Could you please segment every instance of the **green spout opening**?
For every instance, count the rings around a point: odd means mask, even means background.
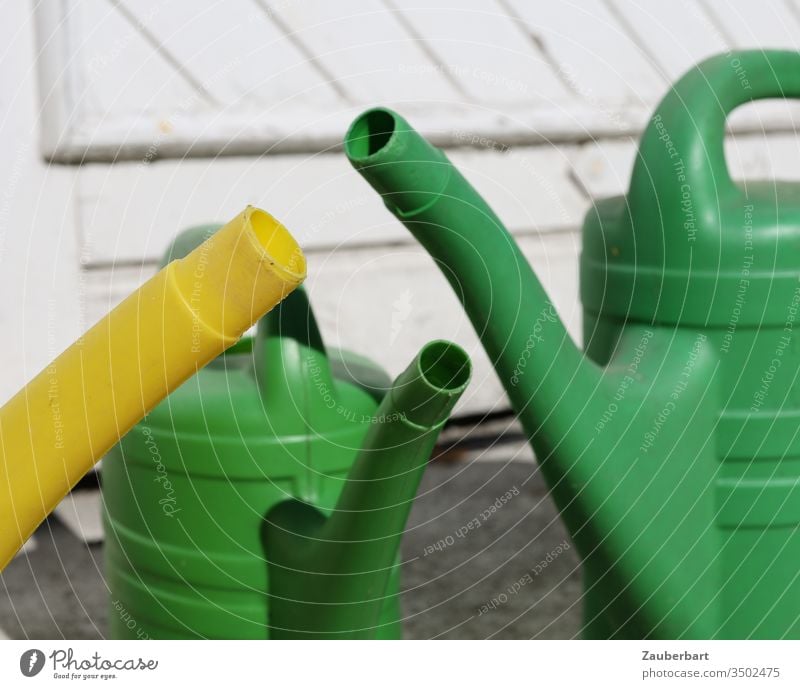
[[[362,174],[368,177],[372,185],[381,195],[390,211],[402,215],[414,212],[418,209],[434,202],[447,185],[451,175],[450,163],[441,151],[430,144],[413,129],[400,115],[386,108],[375,108],[365,112],[354,121],[344,139],[344,150],[352,165]]]
[[[468,384],[471,376],[471,362],[466,352],[458,346],[450,342],[439,340],[428,343],[421,351],[412,366],[398,378],[392,392],[395,408],[401,410],[406,420],[419,426],[433,427],[445,420]]]
[[[436,341],[427,345],[423,350],[419,358],[420,373],[424,380],[439,391],[452,394],[460,391],[467,385],[470,375],[470,361],[466,354],[459,346],[443,341]]]
[[[345,142],[345,146],[348,157],[352,159],[364,159],[377,153],[388,143],[395,130],[395,119],[393,113],[385,109],[378,108],[366,112],[354,122],[347,135]]]

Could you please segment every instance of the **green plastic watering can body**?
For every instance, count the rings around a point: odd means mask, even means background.
[[[705,340],[714,368],[703,373],[708,392],[701,405],[713,407],[716,415],[702,440],[712,451],[712,474],[705,496],[714,518],[707,524],[717,543],[719,607],[713,635],[732,638],[800,638],[800,579],[795,572],[800,553],[800,440],[797,430],[800,417],[800,342],[795,331],[800,310],[800,186],[783,182],[733,182],[726,163],[724,141],[726,119],[734,108],[756,99],[800,97],[800,55],[794,52],[754,51],[711,58],[684,75],[658,106],[642,138],[627,196],[600,201],[588,214],[584,225],[581,282],[586,352],[601,365],[613,354],[620,336],[635,325],[668,338],[674,333],[690,333]],[[701,371],[680,372],[675,388],[686,376],[700,377]],[[667,417],[663,424],[678,425]]]
[[[289,621],[273,614],[271,600],[277,599],[271,582],[270,541],[264,536],[271,512],[282,503],[301,505],[323,519],[332,512],[344,494],[353,507],[373,504],[368,482],[350,486],[348,477],[361,466],[373,443],[377,423],[400,412],[389,407],[390,378],[367,359],[339,351],[329,359],[305,293],[300,291],[258,324],[256,335],[212,362],[155,408],[109,455],[103,465],[107,574],[112,603],[109,617],[112,638],[269,638],[271,629],[293,629]],[[341,624],[371,638],[400,638],[398,540],[385,550],[372,586],[381,590],[376,611],[367,610],[369,623],[359,623],[359,615],[333,615],[325,624]],[[395,451],[395,462],[416,462],[421,455],[430,456],[430,429],[419,427]],[[208,228],[195,228],[178,237],[169,254],[180,255],[201,241]],[[405,482],[393,497],[410,506],[417,484]],[[364,525],[356,523],[340,537],[359,538]],[[312,572],[316,568],[314,552],[306,562]],[[306,623],[306,632],[315,632],[313,619]],[[302,518],[291,527],[302,530]],[[334,528],[343,520],[331,519]]]
[[[787,429],[798,409],[798,342],[782,330],[797,306],[798,195],[785,185],[733,185],[722,151],[725,117],[736,105],[760,97],[794,95],[800,83],[800,57],[793,53],[746,53],[704,62],[679,81],[657,110],[644,135],[627,198],[599,202],[586,217],[581,271],[587,357],[574,346],[546,293],[501,221],[441,152],[424,141],[399,115],[383,108],[366,112],[353,123],[345,142],[347,157],[436,261],[459,296],[535,448],[544,475],[583,558],[586,581],[586,635],[600,637],[659,638],[800,637],[800,592],[794,576],[798,555],[793,512],[798,510],[795,431]],[[774,376],[766,402],[752,405],[777,356],[784,377]],[[749,90],[731,60],[747,71]],[[742,279],[752,291],[740,299]]]
[[[268,618],[268,569],[260,537],[265,514],[284,499],[301,499],[324,510],[332,510],[378,405],[371,393],[349,382],[333,378],[304,346],[289,338],[274,338],[256,335],[255,352],[228,354],[209,365],[165,400],[122,440],[103,464],[103,485],[107,539],[107,569],[113,604],[110,616],[112,637],[125,639],[143,632],[153,638],[266,638]],[[307,390],[316,379],[343,414],[329,413],[320,396]],[[400,635],[396,602],[389,601],[387,616],[396,622],[382,629],[390,639]],[[268,372],[254,361],[257,353],[271,358]],[[138,623],[129,629],[128,615]],[[129,614],[121,618],[117,608]]]

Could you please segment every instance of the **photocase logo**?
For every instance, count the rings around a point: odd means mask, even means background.
[[[43,669],[45,662],[45,655],[41,650],[35,649],[26,650],[21,656],[20,661],[20,670],[25,677],[32,677],[38,674]]]

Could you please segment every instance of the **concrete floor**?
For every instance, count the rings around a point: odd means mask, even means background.
[[[572,638],[580,632],[580,577],[578,560],[532,462],[473,461],[432,464],[426,473],[403,544],[403,603],[407,639]],[[37,533],[38,548],[16,558],[0,577],[0,628],[11,638],[95,639],[107,635],[107,591],[103,575],[102,546],[88,546],[76,538],[56,520],[48,520]],[[481,516],[504,494],[511,497],[486,518]]]

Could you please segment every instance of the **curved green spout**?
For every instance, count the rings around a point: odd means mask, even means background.
[[[573,409],[584,406],[598,384],[600,372],[573,344],[551,301],[512,237],[494,212],[440,150],[429,144],[396,113],[380,108],[367,111],[354,122],[345,138],[345,151],[351,163],[382,196],[389,210],[398,217],[434,258],[462,302],[513,403],[540,447],[552,449],[570,441]]]
[[[648,636],[709,638],[717,628],[717,533],[707,525],[713,523],[713,473],[716,467],[711,443],[698,448],[697,439],[709,439],[714,421],[713,410],[698,404],[712,379],[714,360],[705,343],[688,331],[649,330],[643,326],[629,326],[617,342],[610,365],[603,370],[583,355],[570,339],[549,298],[508,231],[488,205],[442,153],[423,139],[402,117],[387,109],[373,109],[359,116],[346,135],[345,151],[353,167],[382,195],[388,208],[430,253],[461,300],[533,444],[540,465],[583,560],[587,579],[587,635],[641,638]],[[685,382],[667,426],[657,421],[687,365],[698,373]],[[658,448],[648,448],[644,440],[655,422],[660,435]],[[664,504],[664,486],[670,486],[669,507]],[[637,355],[645,341],[647,356]]]
[[[441,428],[466,387],[472,371],[468,356],[457,345],[437,340],[426,345],[408,368],[396,379],[378,409],[363,446],[349,474],[333,514],[329,518],[308,504],[294,500],[281,503],[266,516],[263,538],[266,556],[269,564],[270,638],[375,638],[388,583],[394,571],[399,545],[416,491]]]

